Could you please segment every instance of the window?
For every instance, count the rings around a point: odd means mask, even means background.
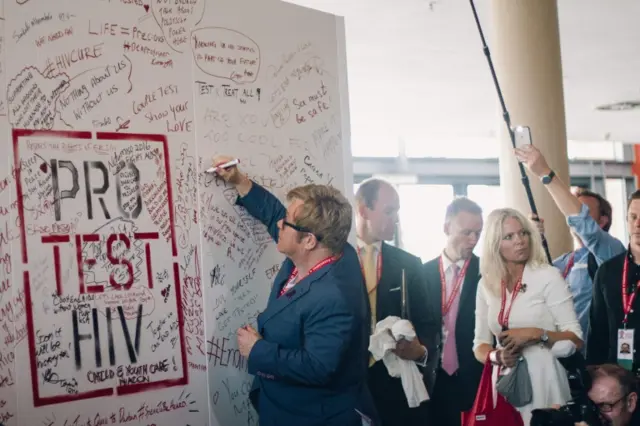
[[[399,142],[396,134],[382,127],[371,125],[371,123],[383,123],[386,121],[381,118],[375,119],[370,115],[361,117],[354,112],[351,112],[351,148],[353,157],[397,157],[399,154]]]
[[[502,188],[496,185],[469,185],[467,188],[467,197],[479,204],[483,211],[483,218],[485,222],[489,214],[494,210],[498,208],[502,208],[506,206],[504,194]],[[477,256],[482,256],[482,246],[484,238],[484,230],[474,251]]]
[[[499,141],[494,138],[468,138],[433,140],[426,140],[417,136],[416,138],[406,140],[406,156],[411,157],[454,158],[474,159],[493,158],[499,158]]]
[[[626,245],[628,241],[628,234],[626,228],[626,198],[625,179],[605,179],[605,188],[606,198],[612,206],[612,225],[609,232],[621,241]]]
[[[607,141],[597,142],[590,142],[568,141],[567,145],[568,157],[570,159],[595,160],[624,161],[623,146],[622,142],[611,142]]]
[[[446,237],[443,230],[446,207],[453,198],[454,194],[452,185],[399,185],[398,190],[400,198],[400,221],[399,225],[401,247],[407,251],[421,258],[425,262],[439,256],[446,243]]]

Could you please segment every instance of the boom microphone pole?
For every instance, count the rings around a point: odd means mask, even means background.
[[[489,49],[486,42],[477,12],[474,2],[474,0],[470,0],[471,6],[482,43],[483,47],[483,51],[487,59],[494,83],[498,95],[502,110],[504,120],[506,124],[513,147],[516,148],[515,135],[514,131],[511,125],[511,121],[509,113],[506,107],[502,92],[499,84]],[[525,189],[532,214],[537,218],[538,215],[529,180],[524,167],[522,163],[518,162],[522,183]],[[551,265],[552,260],[547,241],[543,233],[541,233],[542,243],[548,260]]]

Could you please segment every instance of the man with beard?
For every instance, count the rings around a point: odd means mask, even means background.
[[[608,363],[616,363],[637,374],[640,373],[640,359],[636,348],[640,347],[640,321],[638,297],[637,297],[640,280],[640,190],[634,192],[629,199],[627,211],[627,227],[629,234],[629,247],[627,251],[607,261],[600,266],[594,280],[593,297],[590,313],[590,325],[587,343],[587,363],[593,365]],[[623,344],[629,348],[629,353],[622,353]]]

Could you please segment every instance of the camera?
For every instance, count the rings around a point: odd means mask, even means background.
[[[591,387],[591,377],[587,371],[584,359],[580,353],[577,352],[568,357],[558,359],[567,372],[571,395],[572,400],[558,409],[537,409],[533,410],[532,415],[531,426],[573,426],[579,422],[584,422],[590,426],[605,426],[608,424],[601,414],[599,409],[594,402],[589,399],[588,392]]]
[[[597,407],[595,407],[594,403],[588,399],[583,402],[573,400],[558,409],[539,409],[533,410],[532,415],[531,426],[573,426],[579,422],[584,422],[590,426],[605,426],[608,424],[602,419]]]

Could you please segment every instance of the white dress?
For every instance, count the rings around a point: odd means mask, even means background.
[[[572,331],[582,340],[582,331],[574,309],[572,296],[559,271],[553,266],[545,265],[537,268],[525,267],[522,283],[526,285],[526,291],[517,294],[510,313],[509,322],[510,329],[535,327],[550,331]],[[563,405],[570,400],[570,391],[566,371],[549,349],[538,343],[524,348],[523,355],[526,359],[531,380],[533,393],[532,403],[518,409],[526,425],[530,424],[532,409],[548,408],[555,404]],[[501,305],[501,297],[494,295],[485,288],[483,278],[478,285],[476,305],[476,319],[474,349],[481,344],[493,345],[493,336],[498,336],[502,330],[498,322],[498,317]],[[506,311],[511,299],[511,293],[507,292]]]

